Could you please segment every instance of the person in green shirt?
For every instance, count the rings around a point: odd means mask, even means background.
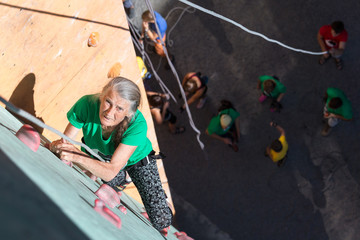
[[[72,144],[62,139],[56,140],[50,144],[50,150],[57,154],[62,160],[78,164],[79,165],[101,179],[108,185],[117,191],[121,191],[126,185],[126,177],[125,171],[127,171],[139,192],[146,210],[153,225],[159,231],[171,225],[172,217],[172,213],[167,203],[165,193],[162,187],[151,143],[147,136],[147,125],[145,119],[142,114],[138,109],[140,103],[141,95],[138,86],[126,78],[118,77],[109,81],[100,94],[82,96],[67,113],[69,123],[63,133],[74,140],[81,128],[83,133],[83,142],[100,156],[105,159],[105,162],[99,161],[91,156],[82,152]]]
[[[232,103],[226,100],[222,100],[221,105],[216,116],[212,118],[205,132],[210,136],[223,142],[231,147],[236,152],[238,151],[238,147],[236,143],[240,137],[240,121],[239,114],[233,107]]]
[[[260,103],[264,102],[269,96],[272,100],[270,110],[274,112],[275,111],[281,112],[280,111],[282,107],[282,106],[280,102],[282,99],[286,91],[286,87],[279,81],[277,77],[266,75],[264,75],[259,77],[258,83],[257,85],[257,89],[261,89],[262,93],[259,99]]]
[[[347,121],[351,121],[353,117],[352,108],[350,102],[343,91],[337,88],[328,88],[325,95],[324,100],[325,100],[325,104],[323,112],[323,117],[327,120],[321,132],[322,136],[326,136],[330,133],[331,129],[337,125],[341,120]]]

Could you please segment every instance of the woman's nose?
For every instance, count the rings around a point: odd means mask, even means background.
[[[108,115],[112,115],[114,112],[115,108],[114,107],[110,107],[106,110],[106,114]]]

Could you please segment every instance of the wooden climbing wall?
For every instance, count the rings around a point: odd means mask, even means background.
[[[100,92],[103,86],[107,83],[109,70],[116,63],[120,63],[121,67],[120,75],[130,79],[139,85],[143,95],[141,109],[147,121],[149,129],[148,136],[152,142],[155,151],[159,150],[155,132],[136,58],[130,35],[122,2],[117,0],[100,1],[92,0],[56,0],[52,1],[40,0],[7,0],[0,2],[0,27],[1,31],[0,46],[0,81],[1,85],[0,94],[17,106],[29,112],[47,124],[61,131],[65,129],[67,124],[66,113],[81,96]],[[162,162],[158,161],[159,169],[164,188],[170,200],[171,196]],[[90,34],[95,32],[99,34],[99,44],[95,47],[88,47],[88,39]],[[126,189],[128,193],[140,201],[135,187],[131,185]],[[58,136],[45,129],[42,134],[51,140],[56,140]],[[78,140],[82,137],[78,136]]]

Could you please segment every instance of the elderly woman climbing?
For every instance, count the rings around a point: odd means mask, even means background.
[[[83,142],[107,161],[101,162],[82,152],[73,145],[61,139],[53,142],[50,146],[50,150],[58,154],[61,159],[78,164],[79,165],[103,180],[104,182],[118,191],[122,190],[126,184],[126,177],[125,171],[127,171],[138,190],[140,194],[146,210],[153,225],[158,231],[170,225],[172,220],[172,214],[170,209],[167,204],[165,193],[162,187],[151,143],[147,137],[147,124],[142,114],[138,109],[141,97],[140,91],[136,84],[129,80],[121,77],[118,77],[113,79],[105,86],[100,94],[82,96],[69,111],[67,115],[69,122],[65,130],[64,134],[73,139],[82,128],[83,136]]]

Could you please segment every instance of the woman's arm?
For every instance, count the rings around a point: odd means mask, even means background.
[[[238,139],[240,139],[240,117],[237,117],[235,120],[236,131]]]
[[[82,152],[73,145],[68,143],[63,143],[58,145],[60,159],[76,163],[80,165],[98,177],[106,181],[111,181],[126,164],[128,160],[136,149],[138,146],[133,146],[121,144],[117,147],[111,159],[108,163],[95,160],[91,158]]]
[[[223,137],[220,136],[214,133],[213,134],[209,134],[208,130],[206,130],[206,134],[225,143],[226,144],[232,144],[231,140],[229,138]]]
[[[280,134],[285,136],[285,130],[274,122],[270,122],[270,126],[273,127],[275,127],[280,133]]]
[[[182,81],[182,85],[184,88],[185,83],[188,81],[190,76],[196,73],[192,72],[189,72],[191,73],[187,73],[184,77]]]
[[[284,96],[284,93],[280,93],[279,96],[278,96],[276,101],[279,102],[281,101]]]
[[[340,119],[344,121],[350,121],[353,119],[348,119],[343,117],[343,116],[332,113],[329,113],[329,114],[325,116],[324,114],[324,118],[336,118]]]
[[[189,105],[196,101],[198,99],[202,96],[204,91],[205,91],[205,87],[204,87],[200,89],[187,100],[187,104]],[[183,106],[184,110],[185,108],[185,103]]]
[[[64,132],[65,133],[63,134],[72,139],[75,139],[76,136],[80,130],[81,129],[79,129],[75,127],[70,123],[69,122]],[[62,138],[51,142],[49,145],[49,150],[55,153],[56,153],[57,149],[57,147],[59,144],[67,142],[65,139]]]
[[[156,108],[152,108],[154,109],[151,109],[151,113],[154,119],[154,121],[158,124],[162,124],[163,122],[164,117],[163,119],[161,112],[160,114],[160,109]]]
[[[257,89],[261,89],[261,82],[262,81],[258,80],[257,85]]]
[[[64,132],[64,136],[65,135],[70,138],[72,139],[76,139],[75,138],[80,130],[81,129],[79,129],[75,127],[70,123],[69,123],[66,128]]]

